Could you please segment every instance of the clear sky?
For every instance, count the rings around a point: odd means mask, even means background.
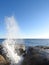
[[[14,16],[16,20],[17,20],[22,33],[23,33],[23,37],[32,38],[49,38],[49,0],[0,0],[0,38],[5,37],[6,32],[4,19],[5,17],[6,16],[10,16],[8,17],[13,16]]]

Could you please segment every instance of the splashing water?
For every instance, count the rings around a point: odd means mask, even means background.
[[[20,38],[19,31],[20,33],[19,29],[18,25],[17,25],[15,20],[13,16],[11,17],[6,17],[5,19],[7,27],[6,25],[6,27],[8,32],[7,33],[7,37],[5,38],[7,38],[3,43],[4,52],[5,52],[7,57],[8,57],[12,64],[13,63],[17,63],[15,64],[19,63],[19,61],[23,60],[21,59],[23,58],[16,53],[15,52],[15,48],[14,48],[16,41],[14,39]]]

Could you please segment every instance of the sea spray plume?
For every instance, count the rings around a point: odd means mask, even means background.
[[[23,60],[21,59],[23,58],[16,53],[15,52],[15,47],[14,49],[15,42],[14,38],[15,39],[21,38],[20,37],[19,31],[20,32],[18,25],[17,25],[14,17],[12,16],[13,17],[9,17],[5,18],[7,31],[7,34],[6,38],[7,38],[3,43],[4,52],[7,53],[6,55],[9,59],[11,62],[12,63],[19,63],[19,61]]]
[[[16,38],[14,39],[21,38],[21,32],[17,22],[14,17],[15,16],[10,16],[12,17],[5,17],[6,25],[7,33],[6,37],[7,35],[7,38],[12,38],[10,39]]]
[[[7,50],[4,52],[7,52],[7,55],[6,56],[12,61],[10,62],[17,63],[18,63],[20,59],[20,57],[16,54],[18,53],[15,53],[14,49],[14,45],[15,41],[11,40],[7,39],[9,40],[5,40],[4,43],[4,48]],[[10,45],[13,43],[13,46]]]

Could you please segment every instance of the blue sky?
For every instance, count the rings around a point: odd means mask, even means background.
[[[22,33],[23,33],[23,37],[28,38],[49,38],[49,0],[0,0],[0,38],[1,38],[5,37],[6,33],[5,24],[4,20],[5,16],[10,16],[8,17],[13,16],[14,16],[16,20],[17,20]]]

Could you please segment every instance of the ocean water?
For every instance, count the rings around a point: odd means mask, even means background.
[[[31,46],[49,46],[49,39],[26,39],[24,40],[26,45]]]
[[[19,43],[21,44],[25,44],[27,46],[49,46],[49,39],[19,39]],[[6,39],[0,39],[0,44],[2,44],[2,42]],[[24,41],[20,43],[21,40],[22,40]]]

